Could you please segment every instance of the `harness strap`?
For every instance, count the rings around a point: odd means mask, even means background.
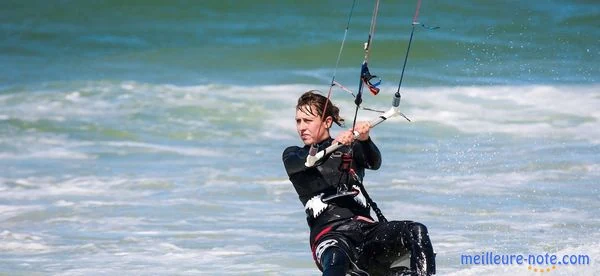
[[[318,244],[319,239],[323,236],[329,232],[333,229],[333,226],[329,226],[320,231],[316,236],[311,247],[313,258],[320,270],[322,270],[322,267],[319,260],[317,260],[316,252],[316,248]]]

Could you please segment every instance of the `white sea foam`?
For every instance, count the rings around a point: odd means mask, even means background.
[[[407,88],[400,108],[414,121],[411,125],[417,127],[427,122],[434,122],[438,124],[451,127],[465,133],[501,133],[524,137],[546,137],[556,139],[569,139],[573,138],[599,144],[600,140],[600,113],[597,108],[600,104],[599,90],[598,86],[519,86],[515,87],[505,86],[493,86],[489,87],[454,87]],[[277,98],[281,103],[281,107],[275,107],[269,111],[273,116],[266,119],[268,125],[283,130],[286,135],[279,135],[278,139],[287,139],[294,136],[293,112],[289,110],[294,107],[296,98],[303,92],[311,88],[310,86],[280,86],[282,87],[263,88],[263,92]],[[334,94],[333,102],[340,106],[344,116],[349,118],[353,116],[354,108],[346,95]],[[385,110],[389,107],[388,98],[369,98],[364,101],[364,106]],[[369,120],[377,115],[362,110],[359,114],[359,120]],[[396,123],[405,123],[403,118],[397,117],[389,120]],[[570,90],[567,94],[564,90]]]
[[[431,121],[453,127],[467,133],[506,133],[519,136],[528,136],[570,138],[577,138],[596,143],[600,143],[600,113],[597,108],[600,104],[599,90],[598,86],[570,87],[530,86],[521,87],[469,87],[447,88],[428,88],[420,91],[412,90],[406,93],[411,116],[416,122],[423,121]],[[562,91],[566,89],[573,90],[566,93]]]
[[[22,204],[24,205],[0,205],[0,222],[5,221],[18,216],[31,212],[39,211],[44,210],[44,207],[39,205],[28,205]]]
[[[35,177],[19,178],[11,181],[5,180],[5,182],[18,184],[17,188],[9,188],[0,194],[0,198],[13,199],[41,199],[49,197],[66,196],[79,196],[92,197],[104,195],[113,195],[115,191],[119,191],[119,198],[140,197],[149,194],[151,191],[143,191],[129,189],[131,183],[140,182],[134,179],[87,176],[83,177],[71,177],[66,179],[50,177]],[[118,204],[119,200],[106,202],[97,200],[96,204]],[[135,204],[135,202],[124,201],[123,204]],[[65,200],[57,204],[71,204]],[[87,204],[93,205],[95,201],[91,200]],[[26,187],[26,189],[18,189],[19,186]]]
[[[42,253],[46,253],[51,251],[51,247],[44,242],[43,238],[39,236],[22,233],[14,233],[10,231],[5,230],[0,233],[0,249],[4,254],[9,253],[15,254]]]
[[[519,173],[515,172],[510,172],[506,173],[484,174],[476,173],[464,175],[435,175],[423,178],[417,176],[406,179],[391,179],[391,185],[385,187],[385,189],[395,189],[411,191],[421,191],[434,194],[438,193],[447,195],[460,194],[478,194],[495,195],[512,194],[517,187],[530,183],[533,180],[539,179],[541,172],[537,175]],[[421,184],[426,182],[427,185]]]
[[[600,103],[596,86],[519,86],[406,88],[401,109],[414,120],[413,126],[428,121],[451,127],[466,133],[502,133],[526,137],[573,138],[600,143],[600,112],[596,110]],[[93,84],[85,88],[64,92],[63,101],[47,93],[40,93],[41,97],[28,102],[18,103],[16,107],[5,109],[5,117],[34,121],[40,119],[71,120],[77,117],[87,120],[101,117],[122,118],[128,114],[137,114],[143,111],[139,106],[160,106],[161,111],[168,107],[186,106],[201,108],[223,107],[215,110],[219,114],[207,114],[212,121],[219,117],[247,118],[249,112],[264,115],[254,119],[264,121],[262,135],[268,139],[289,139],[294,136],[293,111],[297,97],[303,92],[316,87],[308,85],[286,85],[247,87],[239,86],[189,86],[155,85],[131,82],[111,84]],[[334,102],[341,106],[345,117],[352,117],[353,109],[351,97],[334,90]],[[388,98],[378,96],[380,98],[367,98],[364,105],[388,109]],[[207,122],[200,117],[195,124],[193,120],[186,120],[188,125],[206,126]],[[359,113],[359,119],[371,119],[375,114],[363,111]],[[123,96],[122,89],[132,97],[121,105],[118,98]],[[152,90],[154,98],[139,91]],[[286,131],[268,131],[274,128]],[[404,119],[396,118],[391,120],[397,122]],[[65,103],[77,102],[76,106]],[[223,110],[232,110],[229,115]],[[172,120],[181,120],[173,116]],[[90,91],[97,91],[89,96]]]
[[[36,159],[57,159],[76,160],[93,159],[97,156],[81,152],[78,148],[92,145],[89,142],[73,140],[68,138],[64,134],[57,135],[49,134],[27,133],[29,134],[13,136],[9,139],[0,137],[0,145],[4,144],[10,148],[15,148],[17,149],[5,152],[0,152],[0,159],[11,159],[15,160]]]
[[[279,266],[260,263],[252,263],[244,264],[244,259],[263,255],[269,251],[259,246],[217,247],[199,249],[180,246],[168,243],[160,243],[155,246],[149,246],[143,251],[107,252],[101,251],[91,255],[78,256],[74,259],[65,261],[57,266],[49,268],[58,275],[74,275],[102,273],[112,274],[125,272],[158,274],[203,275],[217,275],[224,274],[229,275],[265,272]],[[84,266],[79,265],[65,270],[64,267],[74,263],[85,264]],[[107,267],[103,262],[109,262],[113,265]],[[175,262],[178,266],[172,266]]]
[[[110,141],[103,143],[112,147],[123,148],[138,148],[147,149],[152,151],[163,152],[175,153],[180,155],[189,156],[210,157],[214,157],[223,156],[220,152],[203,148],[183,147],[168,146],[148,143],[127,141]]]

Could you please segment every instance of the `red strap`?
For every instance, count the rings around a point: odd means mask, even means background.
[[[316,253],[316,249],[317,243],[322,236],[326,234],[332,230],[333,226],[330,226],[323,229],[323,230],[318,233],[314,240],[314,242],[311,247],[313,258],[315,262],[320,269],[322,269],[322,268],[317,260]]]

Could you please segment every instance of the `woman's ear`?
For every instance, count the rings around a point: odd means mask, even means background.
[[[325,120],[326,128],[329,129],[332,127],[333,119],[331,116],[327,116],[327,118]]]

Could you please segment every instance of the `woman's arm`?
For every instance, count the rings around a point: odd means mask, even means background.
[[[305,163],[306,157],[307,152],[301,148],[296,146],[292,146],[285,149],[282,155],[282,159],[285,168],[288,175],[289,176],[302,171],[306,169]]]
[[[354,153],[354,158],[359,164],[368,169],[376,170],[380,168],[382,160],[380,151],[377,147],[373,142],[370,137],[366,141],[357,141],[353,149]]]

